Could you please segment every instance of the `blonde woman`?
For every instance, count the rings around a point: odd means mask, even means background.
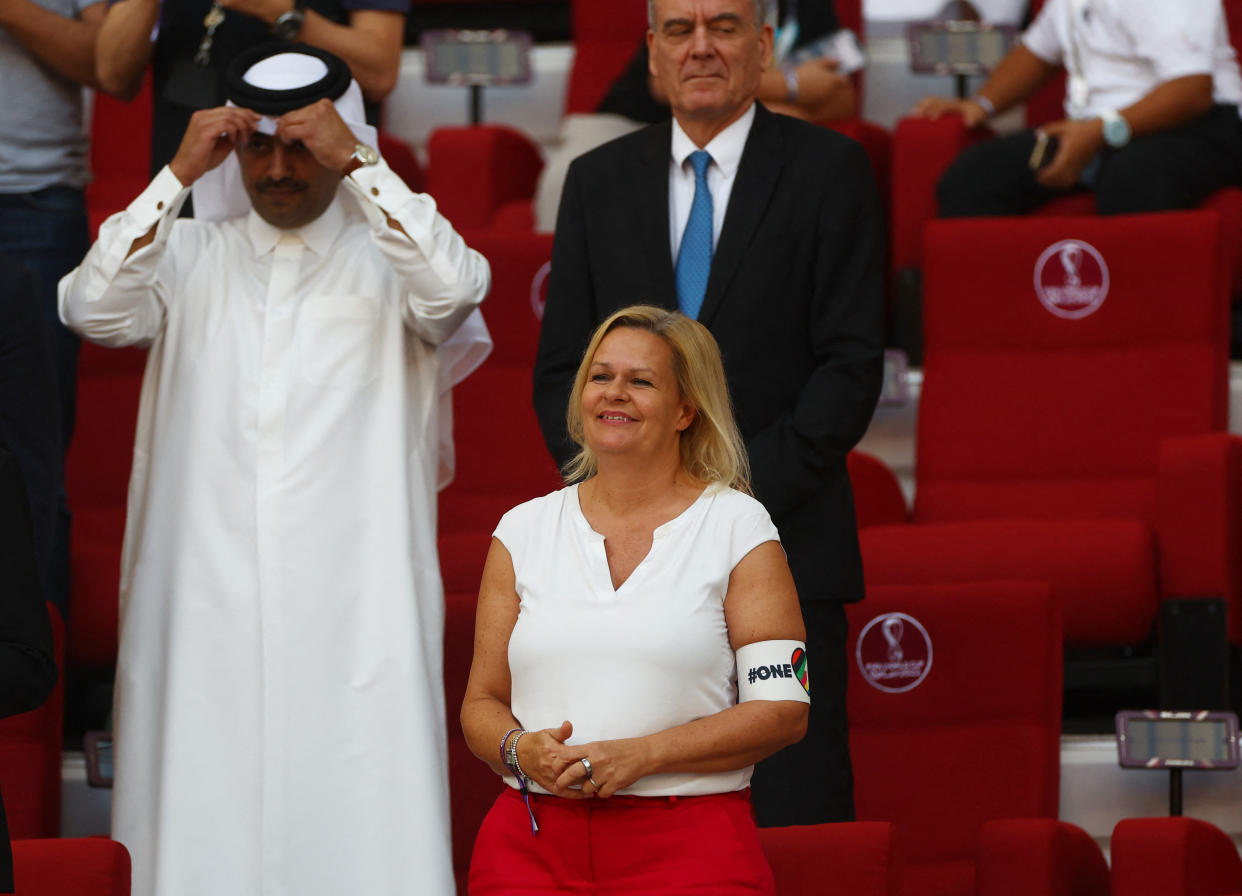
[[[719,352],[708,329],[679,313],[637,305],[613,314],[596,330],[578,370],[568,409],[568,425],[581,450],[566,472],[573,485],[510,510],[496,529],[481,584],[473,663],[461,716],[469,746],[508,783],[480,829],[469,879],[471,894],[565,892],[771,894],[773,882],[755,834],[748,789],[752,764],[804,735],[809,699],[803,627],[796,592],[777,534],[764,508],[749,495],[746,455],[731,413]]]

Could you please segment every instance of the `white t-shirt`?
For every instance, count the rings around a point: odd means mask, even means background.
[[[1098,116],[1103,110],[1126,108],[1163,82],[1190,75],[1212,74],[1215,103],[1237,105],[1242,99],[1242,78],[1228,34],[1221,0],[1049,0],[1021,40],[1030,51],[1048,63],[1065,65],[1070,77],[1065,106],[1067,116],[1078,119]],[[1075,80],[1081,84],[1075,96]]]
[[[780,538],[765,509],[757,500],[724,486],[709,486],[685,512],[655,530],[651,550],[620,588],[613,590],[602,536],[591,528],[580,508],[575,485],[515,507],[502,518],[494,534],[510,552],[521,609],[507,648],[512,679],[511,706],[516,719],[529,731],[558,726],[568,718],[575,728],[570,743],[643,736],[722,711],[737,702],[735,661],[724,618],[724,600],[732,570],[757,545]],[[752,766],[715,774],[662,774],[645,777],[620,793],[644,796],[696,795],[734,791],[748,787]]]

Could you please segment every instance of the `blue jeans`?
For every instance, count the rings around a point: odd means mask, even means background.
[[[88,228],[83,191],[75,188],[56,186],[24,194],[0,194],[0,252],[18,259],[39,278],[38,290],[53,356],[61,405],[62,433],[66,446],[72,434],[75,404],[78,338],[60,323],[57,310],[57,286],[59,279],[79,265],[89,247]]]
[[[60,472],[63,467],[64,450],[72,434],[75,411],[76,378],[79,339],[59,322],[57,310],[57,286],[60,278],[78,265],[89,247],[88,228],[83,190],[71,187],[55,186],[24,194],[0,194],[0,253],[17,260],[33,275],[31,292],[39,305],[54,368],[55,392],[59,405],[61,439],[59,456],[42,460],[55,470],[55,519],[51,567],[46,573],[49,598],[64,612],[68,603],[69,579],[69,513]],[[32,500],[46,483],[31,483]]]

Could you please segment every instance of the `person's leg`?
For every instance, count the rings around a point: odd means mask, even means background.
[[[809,665],[811,705],[807,732],[802,741],[787,747],[756,765],[752,783],[752,794],[758,826],[768,827],[854,820],[852,767],[850,759],[846,696],[848,661],[846,654],[848,624],[843,605],[835,601],[802,602]]]
[[[57,287],[60,279],[79,264],[89,248],[88,229],[82,190],[66,187],[52,187],[29,194],[0,194],[0,251],[16,257],[40,278],[39,296],[57,372],[58,391],[61,398],[62,433],[66,446],[72,433],[79,339],[60,323],[57,308]]]
[[[1034,132],[1030,130],[979,142],[963,150],[944,173],[937,184],[937,196],[941,217],[1000,216],[1022,214],[1058,195],[1037,183],[1028,163],[1035,141]]]
[[[1126,146],[1105,155],[1096,187],[1098,211],[1102,214],[1124,214],[1194,208],[1214,191],[1228,185],[1242,185],[1242,121],[1235,106],[1217,106],[1207,115],[1184,127],[1137,137]]]
[[[36,559],[45,596],[53,600],[64,614],[63,592],[58,590],[57,556],[59,516],[63,498],[63,449],[55,377],[45,324],[39,304],[39,278],[18,259],[0,252],[0,441],[6,444],[15,457],[22,472],[28,494]]]
[[[0,251],[20,259],[38,278],[37,295],[45,325],[55,370],[63,446],[67,447],[73,431],[79,339],[60,323],[57,310],[57,288],[59,279],[79,264],[89,248],[88,230],[83,191],[68,187],[52,187],[29,194],[0,194]],[[69,595],[69,543],[70,515],[63,487],[59,497],[49,591],[49,597],[64,614],[67,610]]]

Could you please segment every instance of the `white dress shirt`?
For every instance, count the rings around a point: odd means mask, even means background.
[[[713,249],[718,243],[734,181],[755,115],[754,102],[744,113],[703,147],[713,158],[706,175],[713,202]],[[672,124],[671,154],[669,165],[669,192],[670,234],[672,258],[675,264],[695,193],[695,176],[693,168],[688,161],[690,154],[699,149],[686,134],[674,117]]]
[[[346,177],[331,207],[291,238],[255,215],[214,223],[175,218],[187,192],[166,167],[127,209],[108,220],[83,264],[60,283],[61,318],[85,337],[110,345],[150,345],[138,419],[123,557],[113,833],[132,853],[134,896],[299,896],[312,893],[453,894],[442,673],[443,599],[435,542],[440,409],[451,385],[481,361],[491,344],[480,324],[462,326],[489,288],[489,267],[436,212],[433,201],[408,189],[382,162]],[[154,226],[155,242],[127,257],[132,241]],[[400,222],[407,236],[387,226],[387,215]]]

